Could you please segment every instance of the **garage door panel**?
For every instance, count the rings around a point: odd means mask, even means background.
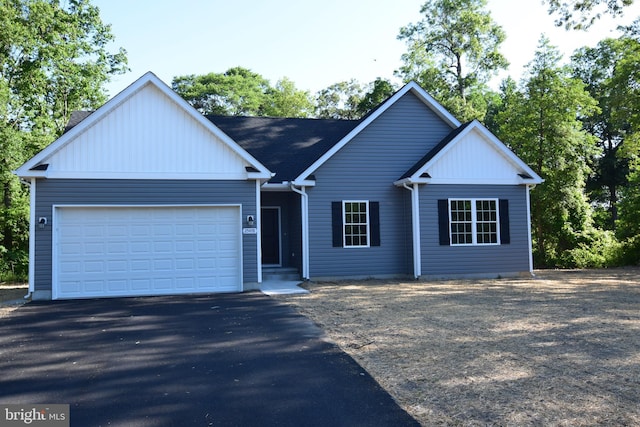
[[[54,237],[55,262],[54,279],[54,298],[70,298],[147,295],[198,292],[219,292],[238,291],[242,290],[241,258],[240,207],[199,207],[57,207],[56,212],[56,233]]]
[[[138,291],[139,291],[143,290],[148,291],[152,289],[151,284],[151,280],[147,279],[136,279],[131,281],[132,289]]]
[[[181,258],[175,260],[175,269],[179,271],[183,270],[190,271],[194,269],[195,268],[195,264],[193,258]]]
[[[194,242],[191,240],[188,241],[186,240],[175,241],[175,251],[179,253],[181,252],[192,253],[194,252]]]
[[[123,240],[124,241],[110,241],[107,245],[107,253],[110,254],[126,254],[128,251],[128,244],[127,242]],[[110,236],[110,238],[114,239],[114,236]]]
[[[129,234],[128,233],[128,227],[120,225],[115,226],[110,224],[107,228],[107,235],[110,237],[117,237],[128,238]]]

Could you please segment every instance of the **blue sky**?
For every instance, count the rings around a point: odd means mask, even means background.
[[[354,78],[362,83],[368,83],[378,77],[393,79],[393,72],[401,65],[400,56],[407,50],[403,42],[396,40],[400,27],[421,20],[419,10],[425,0],[326,0],[320,1],[292,0],[92,0],[100,9],[103,22],[110,23],[116,39],[115,45],[127,49],[131,72],[114,78],[108,88],[111,97],[147,71],[152,71],[169,85],[174,75],[220,73],[234,66],[242,66],[262,75],[273,83],[285,76],[292,80],[298,88],[315,92],[334,83]],[[594,46],[601,38],[616,36],[616,25],[627,24],[640,15],[640,6],[638,2],[628,9],[623,18],[601,20],[588,32],[569,32],[555,27],[541,0],[488,0],[488,6],[493,18],[508,33],[502,51],[511,63],[510,69],[494,79],[494,86],[508,74],[518,80],[522,75],[523,68],[532,58],[541,34],[545,33],[568,59],[573,50],[584,45]]]

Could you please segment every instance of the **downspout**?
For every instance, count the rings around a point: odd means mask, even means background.
[[[418,184],[414,182],[413,187],[408,186],[407,183],[403,183],[403,187],[411,192],[412,208],[412,220],[413,254],[414,274],[414,278],[418,280],[421,275],[421,250],[420,239],[421,235],[420,230],[419,205],[419,199]]]
[[[309,235],[308,212],[308,196],[305,189],[305,186],[301,186],[301,190],[297,189],[292,182],[290,185],[291,190],[301,195],[301,200],[302,244],[302,278],[309,281]]]
[[[22,183],[29,187],[30,191],[30,209],[29,232],[29,253],[28,276],[28,293],[22,298],[27,299],[31,298],[34,291],[35,269],[35,248],[36,212],[36,179],[32,177],[30,182],[23,179],[19,179]]]
[[[535,277],[533,265],[532,244],[531,216],[530,197],[530,189],[533,185],[528,184],[524,187],[526,187],[526,199],[527,221],[527,228],[529,260],[529,270],[532,277]]]

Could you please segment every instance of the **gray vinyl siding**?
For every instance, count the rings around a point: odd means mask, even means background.
[[[309,197],[310,277],[363,277],[408,275],[413,273],[410,191],[392,184],[397,180],[452,130],[417,98],[409,92],[382,114],[315,172],[316,186],[307,188]],[[345,200],[365,200],[380,202],[380,246],[365,248],[341,248],[332,246],[331,202]]]
[[[526,186],[478,185],[426,185],[420,187],[420,213],[422,260],[422,276],[451,277],[469,275],[500,275],[529,272],[529,250],[527,222]],[[437,200],[449,198],[496,198],[509,200],[509,215],[510,243],[498,245],[460,246],[439,245],[438,205]]]
[[[256,215],[256,185],[254,181],[211,181],[189,180],[101,180],[47,179],[36,181],[36,218],[45,217],[49,218],[49,224],[43,229],[36,227],[35,243],[36,249],[34,287],[35,291],[50,291],[52,276],[52,230],[55,224],[51,224],[53,205],[69,204],[86,205],[159,205],[184,204],[242,204],[242,221],[248,215]],[[257,235],[243,235],[243,279],[245,283],[257,283]]]

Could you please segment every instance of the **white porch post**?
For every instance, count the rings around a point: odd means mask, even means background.
[[[414,183],[411,193],[412,199],[412,219],[413,241],[414,274],[415,278],[418,279],[421,275],[421,244],[420,240],[421,236],[420,229],[420,220],[419,197],[419,187],[417,183]]]
[[[309,262],[309,232],[308,209],[308,197],[305,186],[303,186],[299,189],[291,182],[290,188],[301,196],[301,206],[302,248],[302,278],[306,280],[310,279]]]
[[[35,249],[36,217],[36,178],[31,178],[29,187],[30,191],[30,212],[29,235],[29,249],[28,282],[28,295],[34,294],[35,286]]]

